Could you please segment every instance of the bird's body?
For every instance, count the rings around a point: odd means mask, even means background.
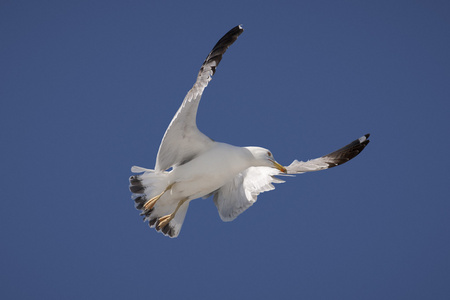
[[[207,57],[200,70],[195,84],[188,93],[165,133],[159,149],[154,170],[137,167],[132,168],[133,172],[142,174],[130,177],[130,188],[137,208],[152,227],[171,237],[176,237],[180,232],[190,201],[199,198],[212,196],[222,220],[231,221],[254,203],[260,193],[274,189],[272,183],[282,183],[277,175],[295,174],[326,169],[344,163],[359,154],[369,142],[367,135],[330,154],[305,162],[295,160],[289,166],[284,167],[277,163],[269,150],[259,147],[239,147],[214,141],[199,131],[196,124],[196,116],[199,102],[202,94],[227,48],[232,44],[243,31],[242,26],[237,26],[222,37]]]
[[[251,166],[252,158],[250,151],[242,147],[238,147],[223,143],[215,142],[212,147],[201,155],[184,164],[173,169],[169,176],[169,183],[179,182],[171,189],[176,196],[178,192],[181,197],[186,197],[190,200],[206,196],[221,187],[224,182],[228,182],[239,173]],[[222,159],[215,159],[218,157]],[[219,173],[217,170],[221,170]]]

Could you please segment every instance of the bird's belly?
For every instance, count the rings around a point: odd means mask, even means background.
[[[180,166],[173,170],[171,175],[172,179],[171,181],[175,183],[172,189],[172,193],[178,194],[177,197],[184,198],[194,199],[208,195],[221,187],[230,181],[240,172],[249,167],[246,161],[233,151],[237,147],[229,148],[222,147],[225,150],[219,149],[218,151],[207,153],[200,158],[191,161],[184,165]]]
[[[172,188],[172,193],[176,195],[178,199],[179,198],[189,198],[190,200],[198,198],[203,197],[213,192],[218,189],[233,178],[225,178],[221,176],[215,176],[210,174],[207,176],[201,176],[193,178],[189,180],[177,181]]]

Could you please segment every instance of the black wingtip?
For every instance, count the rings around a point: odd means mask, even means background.
[[[239,32],[240,35],[244,30],[242,24],[241,24],[239,25],[238,25],[234,27],[226,34],[224,35],[233,34],[235,33],[233,32]]]
[[[365,139],[363,142],[360,143],[364,146],[361,150],[362,152],[362,149],[370,143],[369,136],[370,138],[370,133],[364,135]]]
[[[204,67],[212,61],[214,61],[217,63],[213,66],[211,66],[212,72],[214,74],[218,65],[221,60],[223,55],[226,51],[237,39],[242,33],[244,31],[242,26],[238,25],[233,28],[226,33],[216,44],[206,58],[200,70],[200,74],[203,71]]]
[[[363,137],[366,139],[364,140],[368,142],[367,143],[371,141],[368,140],[370,136],[370,133],[367,133],[369,134],[365,134]]]
[[[227,48],[232,45],[243,32],[244,30],[242,26],[238,25],[233,28],[226,33],[216,44],[210,54],[210,55],[214,52],[220,49],[220,53],[222,51],[224,52],[220,54],[224,54]]]
[[[329,168],[337,166],[342,164],[352,159],[362,152],[367,145],[369,144],[370,140],[369,141],[370,134],[366,134],[360,138],[341,148],[323,157],[328,159]]]

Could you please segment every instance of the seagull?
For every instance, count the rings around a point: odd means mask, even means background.
[[[307,172],[323,170],[343,164],[358,155],[369,143],[369,133],[334,152],[318,158],[305,161],[294,160],[289,166],[283,166],[276,162],[271,151],[260,147],[240,147],[214,141],[197,129],[196,120],[197,110],[203,91],[211,80],[223,55],[244,31],[240,25],[233,28],[220,39],[206,58],[201,67],[195,83],[184,99],[180,107],[173,118],[164,135],[157,155],[155,169],[149,169],[133,166],[130,171],[138,174],[130,177],[130,190],[136,207],[150,227],[174,239],[179,235],[190,201],[199,198],[207,198],[212,196],[222,221],[231,221],[255,203],[259,194],[274,189],[273,183],[284,183],[278,176],[290,176]]]

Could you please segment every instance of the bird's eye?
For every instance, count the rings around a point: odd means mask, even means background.
[[[272,156],[271,152],[267,152],[267,154],[270,158]]]

